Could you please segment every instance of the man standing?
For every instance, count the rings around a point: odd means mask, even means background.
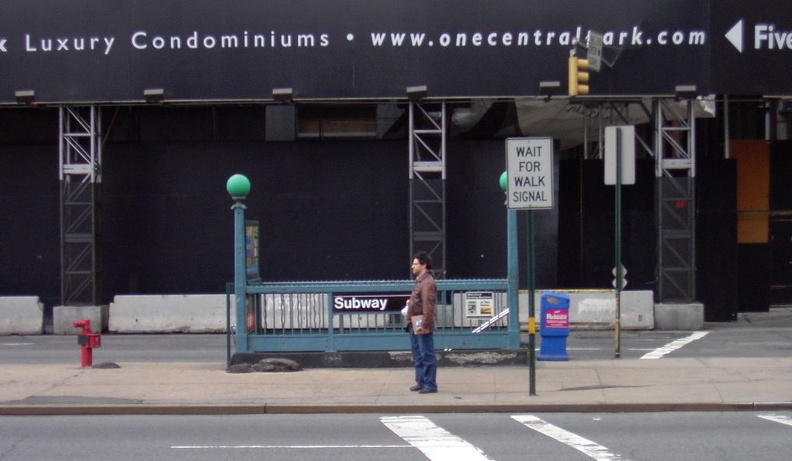
[[[425,252],[419,252],[414,257],[412,264],[412,273],[417,277],[408,303],[407,318],[408,324],[407,328],[410,334],[412,353],[414,359],[416,384],[409,389],[412,391],[416,391],[422,394],[435,393],[439,390],[436,382],[437,360],[434,347],[433,332],[436,328],[435,323],[435,310],[437,293],[434,275],[430,272],[431,266],[431,257]]]

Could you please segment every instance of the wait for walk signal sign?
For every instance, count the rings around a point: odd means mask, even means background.
[[[507,170],[507,205],[509,209],[523,210],[542,209],[553,209],[553,138],[510,138],[506,140]]]

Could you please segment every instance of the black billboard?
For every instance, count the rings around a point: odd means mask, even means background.
[[[712,19],[713,43],[711,48],[712,84],[722,94],[772,95],[792,94],[792,80],[789,75],[792,64],[792,7],[788,3],[765,0],[759,1],[713,0],[711,15]]]
[[[743,64],[745,76],[735,80],[721,74],[721,61],[731,63],[723,48],[730,45],[722,29],[743,17],[743,11],[772,13],[771,1],[749,2],[706,0],[494,0],[133,0],[5,0],[0,7],[0,102],[14,102],[15,91],[32,89],[38,102],[142,102],[145,89],[163,89],[165,100],[269,100],[274,88],[292,88],[295,99],[372,99],[404,97],[407,86],[426,85],[430,97],[509,97],[539,94],[540,81],[557,80],[566,88],[567,57],[575,39],[584,41],[590,30],[603,34],[603,56],[614,64],[591,76],[592,95],[670,94],[676,85],[697,85],[701,94],[726,89],[737,92],[758,88],[781,93],[791,85],[780,77],[792,60],[788,48],[773,55],[775,60],[757,68],[752,60]],[[778,69],[777,75],[757,82],[747,81]],[[792,30],[792,20],[776,24],[777,30]],[[781,21],[788,12],[768,16]],[[710,64],[712,51],[717,66]]]

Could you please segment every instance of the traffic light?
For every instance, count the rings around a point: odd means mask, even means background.
[[[581,59],[571,54],[568,61],[569,86],[568,90],[569,96],[588,95],[589,93],[589,71],[588,73],[589,63],[587,59]]]

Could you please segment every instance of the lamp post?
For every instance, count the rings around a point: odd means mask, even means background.
[[[246,206],[242,203],[249,193],[251,188],[250,182],[246,176],[239,174],[234,174],[228,180],[226,186],[227,191],[235,203],[231,208],[234,212],[234,279],[236,310],[236,321],[235,344],[236,352],[245,352],[247,347],[246,308],[246,278],[245,255],[245,212]]]

